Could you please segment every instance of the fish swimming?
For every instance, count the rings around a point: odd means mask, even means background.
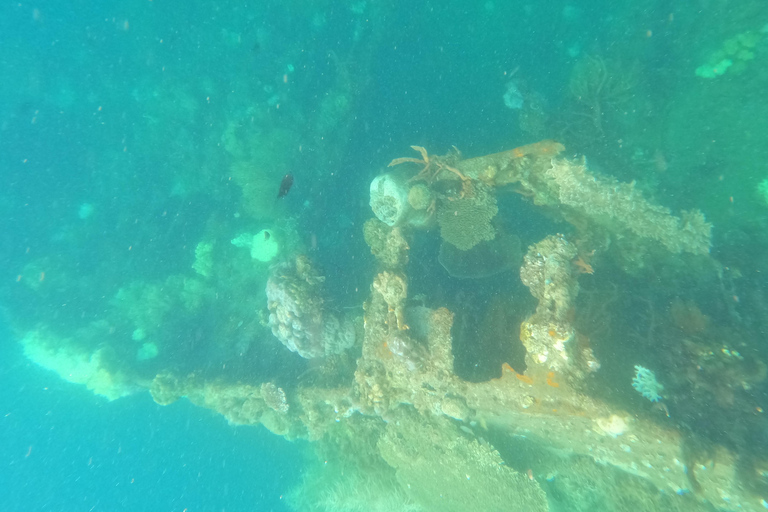
[[[283,178],[280,184],[279,191],[277,197],[278,199],[283,197],[287,195],[291,188],[293,184],[294,180],[292,174],[288,173]]]

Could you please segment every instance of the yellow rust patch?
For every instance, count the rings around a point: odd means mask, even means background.
[[[511,373],[519,380],[529,385],[533,385],[534,383],[533,379],[530,377],[516,372],[507,362],[502,364],[502,378],[505,372]]]
[[[565,147],[561,144],[553,140],[545,140],[523,146],[510,150],[514,158],[521,158],[529,155],[546,156],[554,156],[565,150]]]
[[[553,381],[555,375],[553,371],[549,371],[546,378],[546,383],[550,386],[555,388],[559,388],[559,383]]]
[[[515,377],[519,380],[529,385],[533,385],[534,382],[532,378],[523,374],[515,373]]]

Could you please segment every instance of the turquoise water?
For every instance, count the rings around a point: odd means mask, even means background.
[[[48,372],[26,362],[11,342],[11,335],[6,330],[3,334],[2,363],[0,378],[4,392],[1,400],[3,441],[0,453],[5,466],[0,473],[0,485],[3,489],[2,508],[7,511],[146,510],[287,510],[283,495],[285,490],[298,483],[303,449],[258,429],[228,426],[222,418],[183,402],[161,409],[148,396],[143,395],[108,404],[84,390],[51,378]]]
[[[236,510],[467,510],[467,503],[488,510],[596,510],[761,510],[768,505],[768,348],[768,167],[768,9],[762,0],[696,0],[680,6],[661,2],[470,2],[192,1],[137,0],[60,5],[4,4],[0,12],[0,331],[0,510]],[[289,175],[294,185],[283,198],[277,193]],[[390,189],[371,189],[372,180],[383,180]]]

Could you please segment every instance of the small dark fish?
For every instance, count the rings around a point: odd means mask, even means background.
[[[294,180],[293,175],[289,173],[284,176],[280,184],[279,192],[278,193],[277,198],[281,198],[287,195],[291,188],[293,184]]]

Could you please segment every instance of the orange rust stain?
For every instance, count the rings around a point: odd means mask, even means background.
[[[536,155],[556,155],[565,150],[565,147],[561,144],[553,140],[545,140],[538,142],[522,146],[511,150],[513,158],[520,158],[524,156],[535,154]]]
[[[527,384],[532,385],[533,385],[533,380],[531,377],[524,375],[516,373],[515,372],[515,377],[519,380]]]
[[[383,360],[388,359],[392,359],[394,356],[389,347],[388,348],[388,344],[385,340],[380,346],[377,352],[378,352],[378,357]]]
[[[554,337],[558,334],[557,333],[554,329],[550,329],[549,328],[548,333],[550,337]]]
[[[554,376],[554,372],[550,371],[547,375],[546,382],[549,386],[556,388],[558,388],[560,384],[553,381]]]
[[[507,363],[506,362],[502,364],[502,371],[505,371],[514,373],[514,369]]]

